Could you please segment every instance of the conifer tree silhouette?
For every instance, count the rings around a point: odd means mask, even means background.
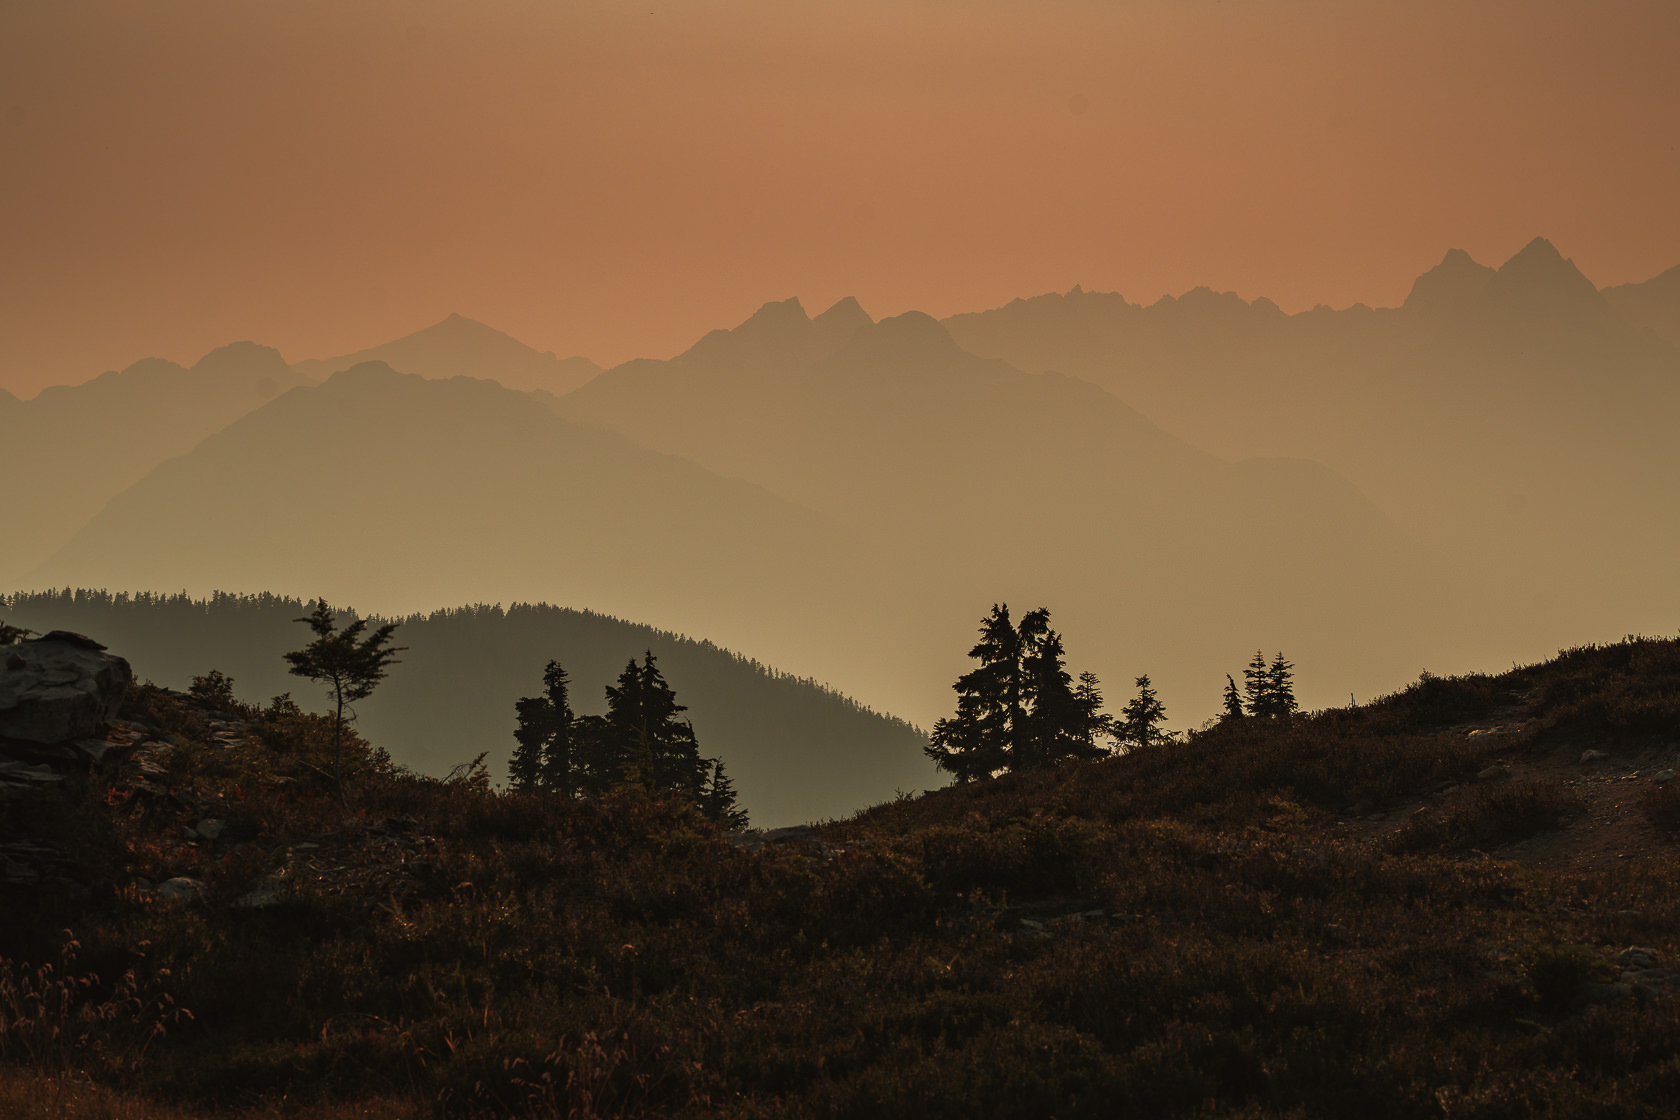
[[[747,812],[737,806],[737,797],[732,780],[726,775],[723,761],[711,760],[710,772],[699,799],[699,806],[704,814],[725,829],[741,829],[748,827],[749,819]]]
[[[1269,669],[1262,650],[1257,650],[1255,656],[1244,670],[1245,681],[1243,689],[1243,698],[1248,716],[1258,716],[1267,714],[1269,678]]]
[[[399,661],[394,655],[407,647],[388,647],[397,624],[385,624],[363,639],[367,619],[357,619],[342,630],[337,629],[335,611],[323,600],[319,600],[312,614],[294,620],[308,625],[317,638],[303,649],[285,654],[290,673],[324,684],[335,706],[333,732],[334,779],[341,801],[345,798],[342,767],[343,730],[346,722],[345,711],[354,703],[368,697],[386,674],[386,667]]]
[[[1110,753],[1109,748],[1098,742],[1098,736],[1113,739],[1118,735],[1115,717],[1103,711],[1104,699],[1098,678],[1089,671],[1081,672],[1074,695],[1078,706],[1080,720],[1077,735],[1083,756],[1095,758]]]
[[[1224,692],[1222,720],[1242,719],[1245,715],[1243,701],[1231,675],[1227,673],[1227,686]]]
[[[1074,688],[1065,664],[1061,637],[1049,626],[1049,611],[1041,607],[1024,615],[1018,625],[1012,625],[1007,605],[997,604],[980,625],[980,640],[969,653],[982,664],[959,678],[953,687],[958,694],[957,714],[937,722],[925,752],[939,767],[963,783],[1001,771],[1055,766],[1070,758],[1099,757],[1105,752],[1093,742],[1096,732],[1107,728],[1095,677],[1091,677],[1083,695]]]
[[[604,729],[612,756],[618,765],[620,783],[654,795],[677,792],[697,799],[706,773],[706,762],[700,758],[692,724],[677,717],[686,707],[676,702],[675,694],[658,670],[654,655],[648,650],[640,667],[632,657],[615,686],[606,687],[608,707]]]
[[[1293,690],[1293,664],[1287,661],[1280,650],[1267,669],[1266,683],[1267,703],[1267,715],[1290,716],[1300,709]]]
[[[544,671],[544,690],[541,696],[521,698],[516,702],[517,724],[515,738],[518,744],[509,763],[510,781],[515,788],[552,790],[568,797],[576,795],[580,787],[581,759],[579,755],[574,715],[568,700],[568,677],[559,662],[550,660]]]
[[[1149,677],[1146,673],[1134,680],[1140,693],[1121,710],[1120,737],[1122,742],[1145,748],[1170,741],[1171,736],[1159,728],[1165,719],[1165,708],[1154,691]]]

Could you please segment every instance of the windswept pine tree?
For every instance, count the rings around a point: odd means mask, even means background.
[[[1049,611],[1043,607],[1025,614],[1018,625],[1012,625],[1007,605],[999,604],[981,621],[980,640],[969,653],[982,663],[952,685],[959,695],[956,715],[936,722],[926,753],[938,767],[965,783],[1000,771],[1048,768],[1070,759],[1100,757],[1108,752],[1094,741],[1108,725],[1100,711],[1101,697],[1096,677],[1084,673],[1081,688],[1076,690],[1066,667],[1061,636],[1049,627]]]
[[[1227,685],[1223,697],[1223,709],[1222,720],[1244,719],[1245,713],[1242,698],[1232,676],[1227,673]]]

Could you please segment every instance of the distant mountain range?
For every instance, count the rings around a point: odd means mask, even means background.
[[[400,339],[337,358],[301,360],[291,368],[307,381],[320,382],[335,373],[369,361],[383,362],[398,370],[431,379],[461,376],[494,380],[509,388],[563,394],[572,391],[600,372],[600,367],[585,357],[558,358],[553,352],[539,352],[496,329],[453,313],[444,320]]]
[[[392,616],[482,600],[559,602],[706,638],[927,724],[945,712],[976,623],[994,601],[1049,608],[1066,635],[1071,669],[1096,668],[1118,704],[1136,674],[1150,672],[1179,725],[1211,715],[1224,679],[1262,646],[1297,661],[1302,698],[1314,705],[1394,688],[1417,672],[1539,656],[1564,643],[1668,626],[1679,604],[1674,433],[1680,414],[1680,271],[1601,292],[1540,238],[1496,270],[1455,250],[1419,279],[1401,308],[1284,313],[1269,301],[1200,289],[1144,307],[1078,288],[940,322],[915,312],[877,322],[849,298],[811,318],[796,299],[775,303],[667,361],[635,360],[608,370],[544,354],[461,317],[343,359],[286,365],[274,351],[240,343],[187,370],[151,361],[57,394],[57,439],[32,435],[54,398],[0,401],[0,434],[41,462],[95,433],[120,462],[66,471],[11,520],[31,546],[5,558],[11,585],[314,594]],[[202,393],[186,381],[222,372]]]
[[[540,692],[544,665],[558,659],[571,675],[571,704],[581,715],[605,711],[604,691],[629,661],[650,650],[692,722],[704,753],[722,758],[757,826],[772,827],[846,815],[857,808],[938,784],[916,728],[864,708],[813,682],[790,677],[704,642],[597,614],[540,606],[455,608],[400,620],[396,642],[406,648],[371,698],[357,705],[359,730],[373,742],[397,752],[408,766],[439,774],[485,750],[495,780],[505,780],[517,698]],[[64,628],[93,635],[132,662],[138,678],[181,690],[213,668],[234,677],[237,697],[259,704],[285,691],[307,707],[320,702],[316,684],[287,674],[282,653],[302,646],[310,634],[294,620],[309,611],[301,600],[270,596],[160,597],[51,593],[0,597],[0,618],[41,632]]]
[[[1106,386],[1194,443],[1226,457],[1261,452],[1312,458],[1345,473],[1411,536],[1476,569],[1481,580],[1515,587],[1561,630],[1600,627],[1636,629],[1680,610],[1680,590],[1669,577],[1680,541],[1675,487],[1680,409],[1680,349],[1656,328],[1680,320],[1680,271],[1601,293],[1547,241],[1538,238],[1496,271],[1455,250],[1418,282],[1399,309],[1317,310],[1287,317],[1265,299],[1250,303],[1202,290],[1143,309],[1111,295],[1048,296],[946,321],[955,339],[974,352],[1003,358],[1027,370],[1059,368]]]
[[[9,486],[4,509],[6,546],[0,550],[0,584],[16,581],[44,561],[116,495],[145,476],[162,461],[184,453],[246,413],[303,382],[274,349],[250,343],[237,343],[214,350],[188,369],[160,358],[145,359],[77,386],[52,386],[28,401],[0,400],[0,445],[6,461],[23,470],[28,483]]]

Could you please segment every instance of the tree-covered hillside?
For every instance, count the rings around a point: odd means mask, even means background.
[[[605,691],[630,659],[651,651],[692,721],[704,754],[722,758],[754,823],[765,827],[843,815],[893,796],[939,783],[921,751],[926,739],[910,724],[878,714],[812,680],[800,679],[706,642],[597,614],[545,605],[518,604],[508,607],[476,605],[399,620],[398,644],[408,647],[373,697],[359,704],[359,732],[405,765],[436,774],[487,750],[492,773],[501,778],[514,745],[515,702],[540,691],[545,663],[558,659],[572,678],[572,705],[583,715],[605,712]],[[236,696],[255,703],[287,691],[303,706],[325,711],[325,699],[308,683],[288,674],[282,655],[305,644],[309,632],[294,621],[309,611],[302,601],[271,595],[190,597],[65,590],[0,597],[0,618],[34,630],[68,629],[93,635],[133,663],[137,677],[179,689],[214,668],[233,677]]]

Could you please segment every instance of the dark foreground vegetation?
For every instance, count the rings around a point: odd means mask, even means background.
[[[346,749],[347,806],[321,774],[332,726],[281,702],[259,712],[217,696],[135,689],[124,718],[144,741],[126,765],[7,812],[4,843],[49,842],[70,854],[51,888],[10,882],[0,903],[1,1115],[201,1115],[848,1116],[1670,1117],[1680,1093],[1680,1009],[1667,974],[1680,927],[1680,873],[1668,840],[1603,866],[1553,871],[1500,857],[1505,843],[1563,833],[1582,808],[1568,781],[1510,776],[1510,768],[1596,749],[1627,763],[1675,749],[1680,733],[1680,642],[1632,639],[1494,677],[1431,678],[1363,708],[1234,721],[1117,758],[977,780],[781,839],[722,833],[691,805],[612,794],[586,799],[493,791],[480,768],[439,780],[403,772],[359,739]],[[1628,785],[1659,829],[1680,826],[1672,782]],[[186,875],[203,884],[171,902],[167,884]],[[1644,969],[1646,983],[1615,983],[1627,969]]]

